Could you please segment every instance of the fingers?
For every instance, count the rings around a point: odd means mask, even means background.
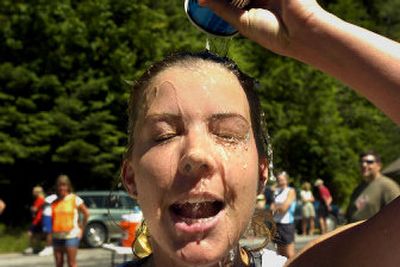
[[[245,11],[241,9],[235,7],[225,0],[199,0],[198,3],[203,6],[206,6],[212,9],[215,13],[226,21],[237,29],[240,30],[241,25],[240,24],[240,18],[241,16]]]

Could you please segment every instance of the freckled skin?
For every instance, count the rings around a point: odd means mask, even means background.
[[[138,199],[150,230],[154,256],[152,264],[158,266],[216,266],[227,254],[230,249],[237,243],[249,222],[253,212],[259,178],[259,160],[251,124],[249,105],[243,89],[235,76],[215,63],[198,63],[195,67],[189,68],[181,66],[172,67],[158,74],[148,87],[143,108],[139,113],[138,120],[134,133],[135,145],[129,160],[129,165],[132,170]],[[216,226],[204,233],[192,235],[177,231],[170,214],[170,205],[188,194],[188,192],[208,192],[222,198],[225,203],[223,213]],[[204,172],[201,168],[186,171],[183,165],[188,160],[195,160],[205,166]]]

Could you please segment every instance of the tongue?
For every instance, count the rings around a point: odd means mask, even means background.
[[[177,205],[173,205],[173,210],[178,216],[186,218],[196,219],[207,218],[215,216],[220,210],[221,206],[218,202],[214,201],[216,202],[212,202],[190,203],[181,204]]]

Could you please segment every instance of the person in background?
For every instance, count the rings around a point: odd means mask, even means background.
[[[30,227],[28,231],[29,239],[29,247],[24,250],[24,254],[28,254],[37,253],[38,248],[40,247],[43,236],[42,227],[42,220],[43,206],[45,202],[45,197],[43,189],[41,186],[35,186],[32,190],[32,194],[34,199],[33,203],[30,209],[32,217],[32,222]]]
[[[67,254],[68,267],[77,267],[76,257],[81,237],[82,237],[83,231],[89,217],[89,212],[82,199],[78,196],[72,193],[73,189],[69,177],[65,175],[61,175],[57,177],[56,188],[57,199],[54,200],[51,205],[52,209],[52,242],[54,253],[56,267],[62,267],[64,262],[64,254]],[[79,212],[82,216],[82,221],[79,223]]]
[[[322,234],[328,233],[327,218],[332,209],[331,207],[332,201],[332,197],[329,189],[324,185],[324,181],[322,179],[318,178],[315,182],[314,184],[315,188],[315,196],[319,203],[317,209],[317,214],[319,221],[321,233]]]
[[[354,189],[350,199],[349,206],[346,213],[347,220],[350,222],[354,222],[371,218],[373,216],[383,207],[400,195],[399,185],[391,179],[381,174],[381,159],[379,155],[373,151],[368,151],[360,155],[360,168],[363,179],[359,185]]]
[[[6,207],[6,206],[5,202],[1,199],[0,200],[0,215],[3,213]]]
[[[54,200],[58,198],[56,194],[49,194],[45,199],[45,203],[43,207],[42,228],[43,233],[45,236],[45,246],[43,250],[38,253],[39,256],[48,256],[53,255],[52,236],[52,226],[51,205]]]
[[[264,194],[266,203],[266,209],[270,211],[270,208],[272,204],[274,201],[274,192],[276,185],[275,183],[271,185],[266,185],[264,190]]]
[[[274,192],[274,202],[271,207],[272,212],[274,220],[276,223],[277,235],[274,240],[277,245],[278,254],[285,256],[289,259],[295,255],[295,249],[294,242],[295,232],[294,215],[296,204],[296,193],[294,189],[289,186],[289,177],[286,171],[282,171],[277,176],[277,186]]]
[[[315,221],[314,223],[315,218],[314,199],[314,197],[311,188],[312,190],[311,184],[308,182],[304,182],[302,186],[302,191],[301,189],[300,194],[302,205],[302,234],[305,235],[307,234],[310,235],[314,234],[315,226]],[[307,229],[308,227],[308,231],[307,233]]]
[[[258,196],[257,194],[256,203],[256,209],[263,210],[267,209],[266,208],[266,200],[264,194],[259,194]]]

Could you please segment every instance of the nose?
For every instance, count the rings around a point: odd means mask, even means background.
[[[187,135],[184,146],[182,155],[179,162],[178,170],[180,174],[191,177],[196,178],[204,178],[208,177],[212,174],[215,169],[215,159],[212,152],[214,148],[212,143],[207,139],[209,139],[208,134],[196,132],[189,135]]]

